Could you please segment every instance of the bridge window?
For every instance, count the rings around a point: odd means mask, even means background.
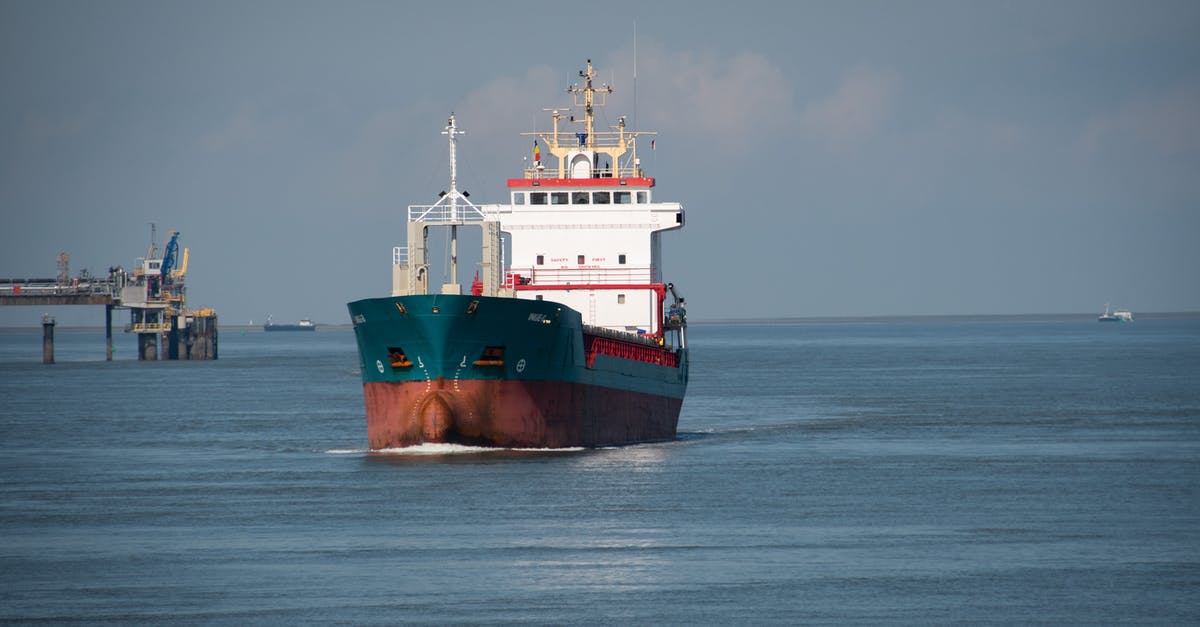
[[[567,192],[551,192],[550,195],[550,204],[555,205],[564,205],[568,204],[568,196]]]
[[[536,256],[536,264],[539,265],[544,265],[544,255],[540,254]]]
[[[631,193],[627,191],[619,191],[614,193],[614,204],[631,204]]]
[[[648,202],[648,192],[644,191],[637,191],[637,204],[644,204]]]
[[[593,192],[593,204],[610,204],[611,195],[610,192],[604,191],[598,192]]]
[[[577,191],[572,193],[572,204],[589,204],[589,192],[583,191]]]
[[[626,264],[626,255],[624,254],[619,254],[618,257],[618,263],[622,265]]]
[[[525,192],[513,192],[513,205],[525,205]]]
[[[530,194],[530,205],[546,205],[546,192],[535,192]]]

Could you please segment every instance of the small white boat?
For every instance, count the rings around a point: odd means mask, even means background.
[[[1118,309],[1114,311],[1110,311],[1110,307],[1107,303],[1105,307],[1105,312],[1098,317],[1098,320],[1102,322],[1133,322],[1133,316],[1130,311],[1122,309]]]

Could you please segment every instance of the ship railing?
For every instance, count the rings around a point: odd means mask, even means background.
[[[408,247],[401,247],[397,246],[392,248],[392,265],[407,265],[408,261]]]
[[[647,334],[638,335],[604,328],[585,325],[584,332],[584,347],[588,368],[593,367],[597,356],[602,355],[645,362],[674,368],[679,366],[679,354],[670,346],[665,345],[664,337]]]
[[[592,171],[592,178],[640,178],[645,176],[644,170],[638,166],[613,166],[598,168]],[[525,167],[524,172],[524,178],[531,179],[558,178],[558,169],[543,165],[539,166]],[[589,180],[585,178],[579,181]]]
[[[584,332],[589,335],[606,337],[612,339],[640,344],[660,348],[665,348],[665,343],[660,343],[656,335],[647,333],[640,333],[622,330],[618,330],[600,326],[585,324],[583,326]]]
[[[561,160],[561,155],[574,150],[587,150],[594,151],[608,157],[609,161],[602,166],[598,163],[591,173],[594,178],[639,178],[645,176],[638,160],[634,158],[637,154],[637,143],[640,136],[656,136],[656,132],[621,130],[594,130],[590,136],[576,133],[541,131],[521,133],[526,136],[532,136],[541,141]],[[560,168],[565,171],[569,166],[564,162],[552,167],[544,162],[525,168],[525,177],[530,179],[558,177]]]
[[[655,282],[655,269],[650,267],[606,268],[560,268],[556,269],[533,267],[511,268],[506,272],[505,287],[527,286],[529,290],[539,285],[578,285],[582,288],[588,285],[616,285],[620,284],[639,285],[647,285]]]
[[[465,223],[471,223],[495,220],[491,213],[473,205],[409,205],[408,210],[408,222]]]

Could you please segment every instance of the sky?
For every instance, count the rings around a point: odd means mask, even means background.
[[[602,3],[206,1],[0,1],[0,277],[54,277],[58,253],[69,253],[71,274],[132,265],[149,248],[152,222],[161,247],[172,229],[189,250],[188,305],[216,308],[223,325],[309,317],[322,324],[348,323],[347,301],[390,294],[391,248],[404,244],[406,205],[431,203],[447,185],[448,157],[442,130],[451,111],[466,134],[458,143],[460,185],[476,203],[502,203],[531,150],[527,132],[550,126],[543,109],[570,104],[565,90],[590,58],[601,79],[614,87],[600,122],[626,115],[635,129],[659,133],[643,165],[657,180],[655,200],[683,203],[688,225],[664,236],[664,274],[687,299],[692,321],[789,317],[1099,313],[1107,303],[1139,313],[1200,310],[1200,2],[1017,1],[1013,2],[606,2]],[[103,307],[50,308],[62,324],[103,325]],[[42,308],[3,307],[0,326],[37,326]]]

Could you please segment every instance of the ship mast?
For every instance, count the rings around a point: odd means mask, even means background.
[[[613,90],[608,84],[602,84],[598,89],[593,86],[593,80],[595,73],[590,59],[587,59],[586,71],[580,69],[579,76],[585,79],[584,86],[572,85],[566,91],[576,97],[576,102],[581,94],[584,100],[585,118],[583,122],[585,126],[584,136],[580,143],[582,147],[588,150],[592,150],[595,141],[594,126],[594,111],[595,95],[598,91],[603,94],[611,94]],[[572,121],[576,121],[572,116]]]
[[[457,129],[455,117],[451,112],[447,126],[441,134],[448,135],[449,147],[450,173],[450,190],[444,194],[438,202],[449,199],[451,228],[450,236],[450,284],[457,285],[457,237],[458,201],[461,197],[465,202],[465,197],[457,190],[456,161],[456,137],[465,133]]]
[[[609,84],[595,83],[596,73],[589,58],[585,69],[578,72],[582,82],[569,85],[565,91],[573,97],[572,109],[546,109],[552,112],[552,128],[549,132],[537,131],[522,134],[542,140],[557,160],[557,178],[628,177],[644,177],[637,158],[636,139],[639,135],[652,133],[627,130],[625,115],[620,117],[610,130],[598,130],[595,125],[595,108],[606,106],[605,97],[615,91]],[[575,133],[575,141],[560,141],[560,121],[564,119],[584,126],[582,132]],[[525,170],[525,178],[542,178],[544,169],[540,161]],[[581,157],[586,158],[589,167],[580,174],[574,166]],[[581,117],[563,115],[565,111],[580,109],[584,110]],[[609,164],[601,169],[600,156],[609,157]],[[629,158],[622,164],[622,158],[628,154]]]
[[[456,125],[455,114],[451,113],[446,127],[441,133],[448,136],[449,148],[450,172],[450,191],[444,193],[443,199],[447,198],[449,199],[452,212],[450,217],[453,220],[457,219],[457,208],[458,200],[464,196],[457,190],[456,159],[456,136],[465,134],[465,132],[457,129]]]
[[[470,192],[459,190],[457,176],[457,140],[465,133],[457,125],[455,116],[452,112],[442,133],[448,140],[450,171],[449,191],[441,191],[436,202],[430,205],[409,205],[408,210],[407,247],[393,247],[393,295],[428,294],[428,239],[430,227],[450,227],[448,251],[450,257],[448,267],[440,266],[450,275],[442,274],[445,280],[440,291],[444,294],[460,294],[462,286],[457,283],[457,234],[459,226],[481,226],[485,232],[484,242],[485,254],[481,266],[484,276],[484,291],[493,296],[499,283],[500,259],[495,253],[502,250],[493,240],[498,241],[499,235],[494,221],[489,221],[481,210],[469,200]]]

